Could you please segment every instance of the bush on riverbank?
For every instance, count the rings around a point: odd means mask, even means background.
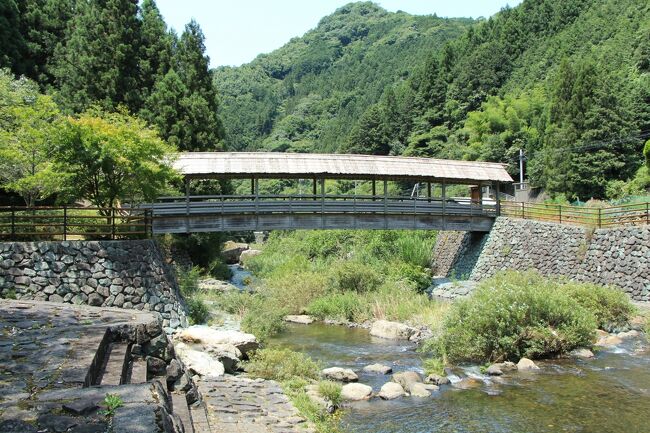
[[[245,364],[245,371],[254,376],[269,380],[284,381],[295,379],[315,380],[319,378],[320,370],[320,366],[307,355],[287,349],[266,348],[258,350],[251,356],[249,361]]]
[[[255,295],[263,311],[272,311],[277,314],[266,318],[276,320],[279,312],[286,314],[298,314],[307,312],[323,319],[348,320],[358,322],[376,319],[399,320],[431,325],[427,320],[437,320],[439,307],[437,303],[420,294],[429,286],[431,278],[428,267],[436,233],[413,231],[360,231],[309,231],[272,233],[261,254],[247,261],[247,267],[263,280]],[[245,323],[263,325],[262,312],[247,305],[243,315]],[[265,329],[273,330],[277,326],[270,324]]]
[[[624,295],[620,296],[613,289],[555,279],[547,279],[534,272],[505,272],[481,283],[469,298],[457,301],[451,308],[444,322],[441,335],[428,343],[427,348],[451,362],[492,362],[508,360],[517,361],[522,357],[539,358],[565,353],[582,346],[589,346],[594,342],[596,327],[612,320],[619,324],[627,322],[634,309]]]

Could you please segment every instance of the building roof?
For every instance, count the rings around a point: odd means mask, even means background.
[[[386,156],[347,154],[325,154],[258,152],[182,152],[174,163],[174,167],[189,178],[300,178],[304,179],[315,178],[374,179],[407,179],[427,181],[447,181],[454,183],[471,184],[481,182],[513,182],[512,177],[507,172],[504,164],[497,163],[394,156]]]

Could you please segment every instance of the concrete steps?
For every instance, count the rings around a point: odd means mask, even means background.
[[[127,377],[129,369],[130,357],[130,347],[129,343],[115,342],[110,344],[109,348],[106,355],[106,359],[103,373],[99,381],[99,385],[113,385],[113,386],[125,384],[127,383]]]
[[[187,404],[186,398],[184,394],[173,393],[171,394],[172,408],[173,414],[175,414],[180,420],[183,425],[185,433],[195,433],[193,425],[192,418],[190,411]]]
[[[147,364],[145,360],[139,358],[133,360],[131,364],[131,370],[128,384],[129,383],[135,384],[144,383],[148,382],[147,375]]]
[[[207,411],[205,403],[201,402],[190,407],[190,412],[192,419],[194,430],[195,433],[211,433],[211,429],[207,415]]]

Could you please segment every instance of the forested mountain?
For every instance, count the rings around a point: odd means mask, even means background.
[[[321,20],[317,27],[270,54],[261,55],[249,64],[239,67],[222,67],[215,70],[214,77],[222,102],[221,116],[225,126],[227,147],[238,150],[264,149],[274,151],[334,151],[363,112],[371,105],[379,101],[385,87],[405,79],[429,52],[436,52],[448,41],[460,36],[474,21],[467,19],[444,19],[433,16],[413,16],[403,12],[390,13],[370,2],[348,4]]]
[[[218,99],[209,68],[209,59],[205,55],[204,36],[198,24],[193,21],[187,24],[180,36],[169,30],[153,0],[0,0],[0,32],[3,41],[0,47],[0,68],[8,68],[17,76],[24,76],[35,81],[43,91],[51,94],[63,112],[71,114],[84,112],[92,107],[108,111],[125,110],[138,116],[157,128],[164,139],[182,150],[222,150],[223,129],[217,114]]]
[[[349,4],[322,20],[318,27],[275,51],[239,68],[220,68],[215,73],[215,82],[222,96],[221,114],[226,126],[228,145],[236,150],[261,149],[279,151],[326,151],[433,156],[508,162],[512,175],[519,175],[515,157],[521,147],[526,150],[530,182],[553,193],[583,199],[633,193],[649,185],[647,169],[641,169],[633,186],[622,182],[634,177],[642,163],[642,144],[650,135],[650,4],[644,0],[526,0],[516,8],[504,10],[486,21],[445,20],[434,17],[415,17],[401,12],[392,14],[370,3]]]

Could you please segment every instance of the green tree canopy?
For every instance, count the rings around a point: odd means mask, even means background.
[[[59,111],[53,100],[48,96],[40,94],[36,84],[24,78],[14,81],[9,71],[4,70],[0,72],[0,185],[7,190],[15,192],[23,198],[27,206],[32,207],[39,201],[61,190],[65,175],[55,169],[53,162],[53,156],[56,145],[56,132],[58,125]]]
[[[177,176],[171,165],[175,148],[167,144],[159,137],[157,132],[147,126],[145,122],[129,115],[124,110],[110,114],[94,108],[77,117],[68,117],[62,129],[57,158],[58,166],[69,173],[72,179],[72,191],[80,198],[87,199],[97,207],[109,207],[118,205],[120,201],[127,201],[131,203],[154,200]]]

